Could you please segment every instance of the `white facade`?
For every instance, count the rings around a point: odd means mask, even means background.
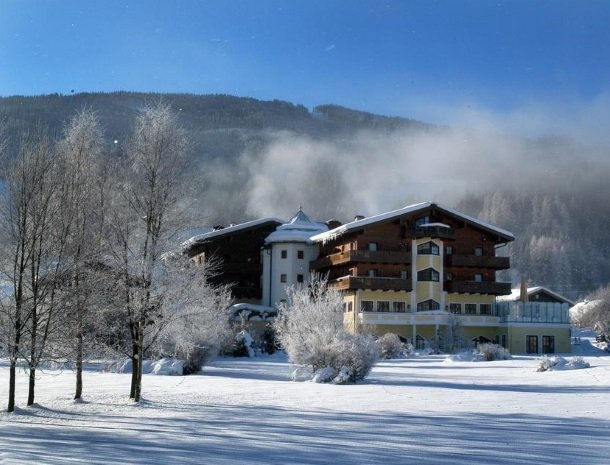
[[[290,286],[305,283],[310,279],[310,262],[318,257],[318,245],[309,240],[311,236],[327,231],[327,225],[311,221],[309,217],[300,210],[288,223],[280,226],[265,239],[265,247],[262,251],[263,270],[262,283],[262,304],[267,306],[274,307],[287,298],[286,288]]]

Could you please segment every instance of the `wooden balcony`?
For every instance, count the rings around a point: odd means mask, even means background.
[[[399,278],[375,277],[361,277],[348,276],[337,279],[330,282],[329,285],[336,289],[341,290],[381,290],[404,291],[410,292],[412,289],[412,285],[411,280],[407,280]]]
[[[363,262],[370,263],[399,264],[411,264],[411,253],[404,251],[392,251],[382,250],[378,251],[360,250],[352,250],[350,251],[332,254],[312,261],[310,265],[312,269],[320,269],[342,264]]]
[[[510,268],[510,261],[509,257],[486,256],[464,255],[454,254],[445,256],[445,262],[446,266],[461,267],[490,268],[500,270]]]
[[[460,293],[502,295],[507,295],[511,293],[511,283],[496,282],[490,281],[485,282],[465,281],[444,281],[444,291],[452,293]]]

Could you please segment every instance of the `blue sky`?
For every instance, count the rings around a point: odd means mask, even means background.
[[[124,1],[0,0],[0,95],[126,90],[167,92],[222,93],[266,99],[283,99],[311,107],[322,103],[335,103],[371,112],[433,120],[449,119],[452,112],[472,105],[500,113],[531,105],[568,109],[576,102],[591,102],[608,93],[610,86],[610,1],[501,1],[283,0],[224,0]]]

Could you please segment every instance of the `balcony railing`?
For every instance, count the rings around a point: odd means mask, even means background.
[[[444,281],[444,290],[453,293],[472,293],[498,295],[507,295],[511,293],[511,283],[496,282],[456,281]]]
[[[489,268],[498,269],[498,270],[510,268],[510,261],[509,257],[486,256],[466,255],[457,255],[446,255],[445,258],[446,265],[457,267],[466,267]]]
[[[429,237],[433,238],[450,239],[454,239],[454,230],[451,228],[440,226],[428,226],[426,227],[418,227],[412,228],[410,232],[412,237],[417,238]]]
[[[311,262],[311,268],[315,269],[319,269],[336,265],[353,262],[381,263],[404,264],[411,264],[411,253],[404,251],[393,251],[381,250],[377,251],[361,250],[352,250],[333,254],[321,258]]]
[[[339,290],[346,290],[351,289],[355,290],[359,289],[363,290],[367,289],[372,290],[383,290],[406,291],[412,291],[412,285],[411,280],[407,280],[399,278],[377,277],[361,277],[347,276],[331,281],[329,284],[333,287]]]

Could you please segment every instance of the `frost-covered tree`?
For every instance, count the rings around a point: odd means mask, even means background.
[[[63,294],[65,298],[65,306],[69,313],[66,323],[66,335],[72,343],[68,343],[66,349],[70,351],[75,360],[76,376],[75,399],[81,399],[83,386],[82,377],[83,359],[85,342],[84,338],[85,326],[93,310],[92,302],[98,280],[97,275],[100,270],[101,252],[100,245],[100,232],[103,225],[103,212],[105,192],[101,184],[105,178],[102,166],[103,132],[96,114],[91,109],[83,109],[69,121],[58,144],[59,161],[65,174],[62,195],[63,209],[70,212],[63,217],[69,222],[68,243],[66,256],[65,277],[63,281]]]
[[[285,349],[291,362],[298,365],[309,366],[313,372],[323,368],[332,368],[337,374],[343,369],[348,369],[351,380],[362,379],[367,375],[377,358],[377,347],[372,337],[358,334],[351,334],[346,331],[343,321],[343,300],[340,292],[328,287],[326,279],[314,276],[306,286],[290,287],[287,291],[287,302],[280,304],[277,319],[274,326],[281,346]]]
[[[589,296],[588,300],[592,301],[588,309],[580,315],[580,319],[579,324],[584,327],[590,327],[601,333],[610,335],[610,285],[600,288]]]
[[[111,208],[112,217],[108,221],[112,226],[109,240],[112,269],[120,275],[115,301],[121,301],[122,317],[130,343],[130,357],[133,363],[133,371],[130,395],[136,402],[141,399],[142,363],[145,352],[155,345],[167,321],[162,319],[163,311],[162,306],[167,303],[161,291],[161,257],[168,249],[177,232],[184,226],[180,220],[183,176],[186,165],[187,140],[174,112],[169,105],[160,102],[145,108],[137,118],[132,136],[126,148],[125,162],[116,175],[118,180]]]
[[[442,350],[447,353],[455,353],[468,347],[469,343],[464,333],[459,317],[454,314],[449,314],[447,323],[443,328],[441,335],[442,343]]]
[[[184,361],[184,374],[196,373],[232,337],[227,311],[231,299],[230,288],[225,285],[214,285],[211,279],[217,273],[213,263],[209,261],[199,266],[181,254],[168,254],[163,261],[163,276],[160,284],[163,290],[164,302],[162,306],[163,316],[168,322],[160,336],[158,345],[155,349],[163,355],[173,356]]]
[[[2,267],[3,279],[11,289],[2,300],[2,312],[6,323],[2,329],[9,354],[9,389],[8,410],[13,412],[15,397],[15,373],[17,361],[23,358],[29,371],[28,405],[32,405],[34,401],[36,370],[47,353],[49,342],[61,332],[61,314],[63,310],[57,290],[63,278],[68,229],[70,225],[69,212],[62,203],[65,176],[48,136],[43,129],[23,134],[18,146],[18,152],[13,158],[5,159],[2,165],[4,184],[1,203]]]

